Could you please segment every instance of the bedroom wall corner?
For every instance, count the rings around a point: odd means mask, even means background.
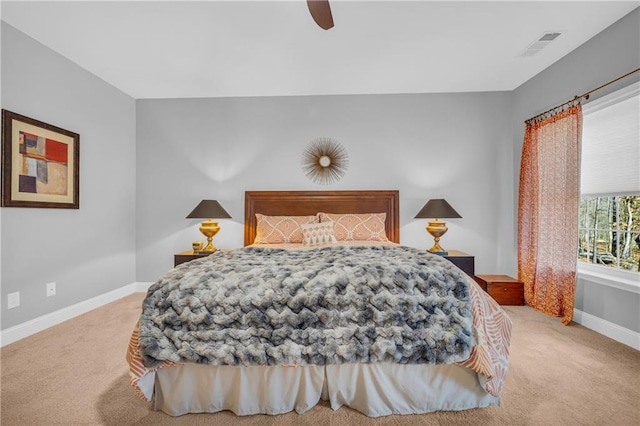
[[[80,209],[3,208],[1,215],[1,262],[2,330],[9,329],[88,300],[135,282],[135,100],[64,57],[2,21],[1,78],[2,108],[40,120],[80,134]],[[5,310],[7,293],[20,291],[20,307]],[[57,282],[57,295],[46,298],[45,284],[53,281]]]
[[[4,294],[2,291],[2,228],[2,208],[0,208],[0,333],[2,329],[2,313],[1,313],[4,308],[1,306],[5,303]],[[2,55],[0,50],[0,107],[2,104],[2,74]],[[0,48],[2,48],[2,30],[0,26]],[[2,8],[0,5],[0,22],[2,22]]]

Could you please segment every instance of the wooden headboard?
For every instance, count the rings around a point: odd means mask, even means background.
[[[292,216],[313,215],[319,212],[334,213],[386,213],[386,232],[388,239],[399,244],[400,239],[399,230],[399,190],[363,190],[359,191],[245,191],[245,215],[244,242],[245,246],[252,244],[256,235],[256,213],[272,216],[280,216],[287,215]]]

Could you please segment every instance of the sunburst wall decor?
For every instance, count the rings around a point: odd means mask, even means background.
[[[305,174],[309,179],[319,184],[328,185],[339,181],[346,172],[348,165],[348,157],[346,149],[334,139],[330,138],[320,138],[312,141],[305,149],[302,156],[302,167]]]

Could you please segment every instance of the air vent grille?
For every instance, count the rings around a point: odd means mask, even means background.
[[[564,31],[546,31],[534,41],[527,46],[517,57],[531,57],[537,54],[544,48],[549,45],[552,41],[556,40]]]
[[[543,34],[544,35],[537,40],[542,41],[552,41],[556,39],[557,37],[561,35],[561,33],[559,32],[547,32]]]

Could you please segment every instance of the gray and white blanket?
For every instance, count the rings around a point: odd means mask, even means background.
[[[465,274],[447,260],[420,250],[401,246],[337,246],[306,250],[290,250],[251,247],[225,252],[218,252],[208,257],[180,265],[166,274],[148,290],[139,324],[140,351],[146,366],[151,369],[163,361],[190,362],[216,365],[314,365],[379,362],[445,364],[467,360],[473,345],[471,298]]]

